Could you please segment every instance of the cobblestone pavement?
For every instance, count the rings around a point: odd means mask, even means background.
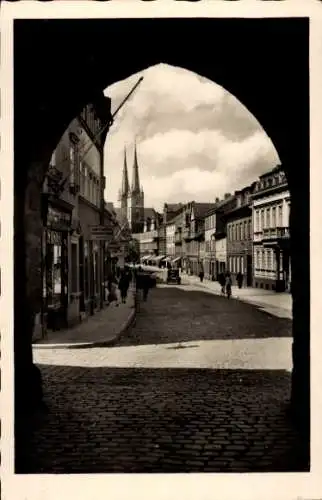
[[[271,317],[247,304],[199,292],[187,292],[170,287],[153,290],[147,302],[141,307],[136,326],[128,337],[122,339],[117,347],[67,350],[35,350],[35,361],[39,363],[43,375],[46,399],[51,411],[33,420],[33,431],[20,442],[17,472],[31,473],[188,472],[251,472],[308,470],[303,460],[301,442],[286,417],[286,409],[290,388],[289,366],[291,321]],[[256,348],[249,358],[250,340],[271,343],[270,356],[280,358],[280,368],[269,369],[272,360],[262,357],[262,369],[256,368]],[[225,342],[229,342],[230,356],[218,364],[216,354]],[[208,354],[206,367],[200,368],[200,360]],[[240,367],[236,367],[235,359],[239,359]]]

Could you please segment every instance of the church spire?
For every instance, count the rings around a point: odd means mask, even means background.
[[[139,171],[137,156],[136,143],[135,141],[134,152],[134,161],[133,165],[132,182],[132,193],[140,193]]]
[[[122,181],[121,196],[126,197],[128,196],[129,192],[128,170],[127,168],[126,149],[124,146],[124,155],[123,174]]]

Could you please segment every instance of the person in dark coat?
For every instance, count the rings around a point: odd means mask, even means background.
[[[242,288],[243,280],[243,276],[241,272],[238,272],[237,276],[236,277],[237,282],[239,290],[240,289]]]
[[[228,298],[230,298],[232,289],[232,281],[230,272],[227,272],[226,274],[225,281],[226,293]]]
[[[218,280],[221,287],[221,293],[224,294],[225,294],[225,277],[223,273],[220,273],[218,277]]]
[[[204,272],[202,269],[199,273],[200,282],[203,282],[204,276]]]
[[[123,270],[120,275],[118,286],[120,291],[121,299],[122,303],[126,303],[127,296],[130,283],[130,278],[128,273],[124,270]]]

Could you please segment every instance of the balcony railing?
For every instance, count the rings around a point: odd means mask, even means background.
[[[287,227],[278,227],[276,228],[265,228],[263,229],[262,240],[285,239],[289,238],[290,236],[289,228]]]

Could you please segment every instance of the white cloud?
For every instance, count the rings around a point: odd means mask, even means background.
[[[138,80],[141,75],[144,79],[118,113],[115,119],[115,124],[111,130],[112,134],[117,132],[121,127],[132,128],[132,133],[139,133],[139,125],[142,120],[149,119],[150,115],[181,113],[189,113],[201,106],[219,108],[227,92],[223,88],[189,71],[163,64],[161,64],[147,69],[109,87],[105,92],[112,100],[112,111],[113,113]]]
[[[145,79],[119,113],[107,139],[106,154],[107,195],[109,200],[116,201],[117,193],[120,186],[125,143],[129,146],[128,157],[129,172],[131,177],[131,169],[134,139],[137,138],[141,181],[145,194],[146,205],[161,207],[164,201],[172,202],[193,199],[208,201],[251,183],[257,176],[271,168],[279,162],[277,154],[270,140],[257,121],[236,98],[217,85],[200,76],[183,69],[162,64],[150,68],[108,88],[105,93],[112,98],[112,110],[116,108],[142,74]]]

